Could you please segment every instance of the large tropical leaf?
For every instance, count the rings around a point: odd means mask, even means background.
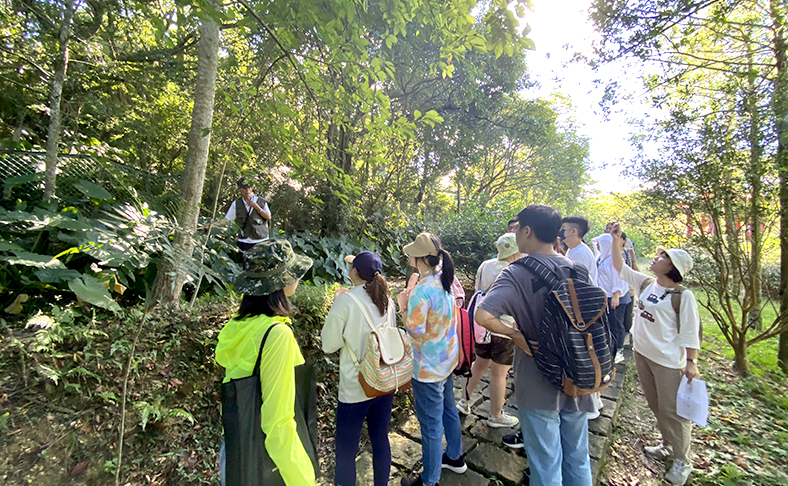
[[[112,200],[114,199],[112,195],[102,187],[94,183],[85,180],[81,180],[73,186],[86,196],[92,199],[107,200]]]
[[[62,262],[49,255],[44,255],[27,252],[16,251],[16,256],[10,257],[0,257],[0,260],[8,261],[11,265],[22,265],[45,269],[46,268],[65,268]]]
[[[120,307],[111,297],[108,290],[101,281],[93,277],[84,274],[81,278],[68,281],[69,288],[81,299],[91,304],[111,311],[117,313],[121,311]]]
[[[64,268],[47,268],[37,271],[33,274],[42,282],[47,283],[55,283],[73,280],[81,277],[83,274],[76,270]]]

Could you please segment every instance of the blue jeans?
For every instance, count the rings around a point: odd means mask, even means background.
[[[423,470],[421,476],[422,482],[426,485],[434,485],[438,483],[441,475],[443,451],[442,446],[442,436],[445,432],[447,444],[446,455],[451,459],[458,459],[462,454],[461,426],[458,412],[454,401],[452,376],[441,381],[432,383],[420,382],[414,379],[412,383],[416,415],[419,420],[422,438]]]
[[[336,452],[335,485],[352,486],[356,484],[356,468],[355,459],[358,451],[359,441],[363,423],[366,418],[369,436],[372,447],[374,482],[374,486],[384,486],[388,484],[391,462],[391,450],[388,435],[394,393],[355,403],[347,403],[339,402],[336,415],[336,434],[335,438]]]
[[[568,412],[519,408],[519,415],[524,444],[530,467],[530,486],[592,486],[592,479],[588,446],[588,421],[586,412]]]

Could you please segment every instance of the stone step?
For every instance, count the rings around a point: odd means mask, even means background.
[[[522,484],[525,478],[525,471],[528,465],[527,459],[516,454],[505,450],[488,443],[482,442],[469,454],[465,458],[466,462],[470,468],[487,476],[493,476],[508,484]]]
[[[456,474],[448,470],[444,470],[441,475],[440,484],[442,486],[486,486],[490,485],[490,480],[486,478],[482,475],[470,469],[462,474]]]
[[[391,432],[389,435],[392,459],[392,463],[408,472],[413,471],[416,464],[422,460],[422,451],[421,444],[404,435],[397,432]],[[473,450],[476,446],[478,441],[471,437],[463,436],[462,439],[463,444],[462,453],[464,455]],[[446,441],[444,436],[442,439],[442,449],[446,450]]]
[[[356,475],[357,477],[356,486],[374,486],[373,456],[371,452],[365,451],[360,454],[356,459]],[[396,467],[392,465],[390,469],[389,480],[388,485],[400,485],[400,477],[398,477],[398,471]]]

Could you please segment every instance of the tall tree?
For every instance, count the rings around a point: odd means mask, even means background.
[[[61,101],[63,86],[68,65],[68,48],[71,37],[72,21],[74,6],[74,0],[66,0],[63,12],[63,17],[59,32],[59,51],[54,63],[54,70],[49,101],[49,124],[47,133],[45,183],[43,195],[43,200],[46,201],[54,197],[56,186],[56,176],[58,161],[59,144],[61,132]]]
[[[771,92],[771,128],[775,136],[773,157],[774,167],[780,179],[780,216],[781,236],[788,230],[788,125],[786,118],[788,114],[788,93],[785,27],[786,3],[778,0],[748,0],[731,4],[717,0],[682,0],[667,3],[659,0],[613,1],[596,0],[591,15],[603,35],[603,41],[598,52],[603,60],[633,55],[640,58],[661,63],[672,70],[672,76],[662,80],[666,84],[674,83],[680,78],[699,71],[725,73],[734,76],[755,76],[754,85],[768,84]],[[781,256],[780,310],[781,328],[788,322],[788,239],[780,237]],[[779,358],[782,367],[788,369],[788,335],[784,334],[780,336]],[[686,40],[704,37],[709,40],[705,50],[697,50],[695,44]],[[760,259],[756,259],[750,277],[760,280]],[[764,165],[757,165],[752,169],[765,175],[769,172]],[[749,102],[746,95],[741,101],[746,106]],[[751,127],[757,132],[760,127],[756,124]],[[751,144],[757,153],[760,147]],[[757,326],[757,314],[752,316]]]
[[[198,64],[195,81],[194,102],[186,163],[182,181],[178,215],[179,230],[176,234],[173,247],[175,254],[163,262],[158,272],[154,290],[154,302],[178,302],[186,277],[186,267],[191,258],[194,247],[193,237],[197,224],[202,196],[209,150],[216,86],[216,80],[220,42],[219,25],[212,15],[204,15],[199,30]]]

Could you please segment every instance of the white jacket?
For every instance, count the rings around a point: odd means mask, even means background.
[[[358,381],[358,372],[346,347],[350,345],[358,358],[362,359],[371,330],[358,304],[348,295],[342,294],[336,298],[329,312],[321,332],[322,347],[323,351],[329,354],[341,349],[340,358],[340,368],[339,401],[343,403],[356,403],[369,400]],[[386,317],[382,316],[361,284],[347,291],[352,293],[368,308],[376,326],[385,321]],[[396,312],[389,312],[388,318],[390,327],[396,327]],[[393,302],[389,298],[389,305],[394,306]]]

